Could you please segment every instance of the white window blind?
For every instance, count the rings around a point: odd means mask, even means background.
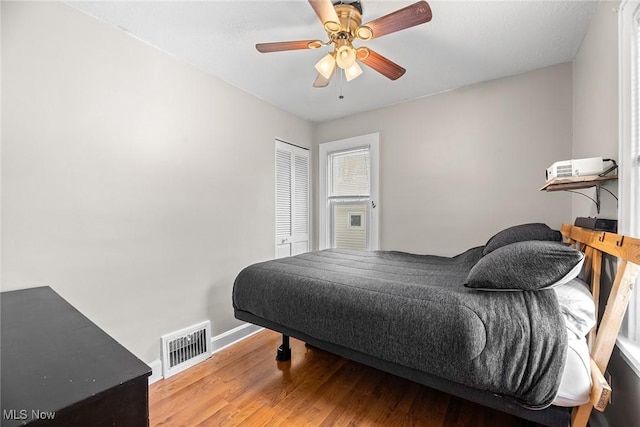
[[[330,197],[357,196],[369,196],[371,191],[370,188],[370,152],[369,147],[365,148],[334,153],[329,156],[331,174]]]
[[[632,199],[630,205],[630,222],[631,232],[634,237],[640,237],[640,9],[635,16],[635,54],[634,69],[633,73],[634,77],[633,94],[633,104],[632,113],[634,129],[632,133],[630,153],[631,161],[631,176],[630,181]]]
[[[632,127],[631,136],[626,152],[622,156],[629,156],[624,161],[624,165],[628,165],[629,173],[623,174],[622,179],[628,181],[622,185],[627,185],[629,189],[627,193],[628,201],[627,209],[621,213],[628,228],[628,234],[634,237],[640,237],[640,109],[640,14],[636,13],[634,21],[634,40],[635,46],[632,64],[631,126]],[[626,337],[640,344],[640,293],[638,289],[637,281],[629,304]]]

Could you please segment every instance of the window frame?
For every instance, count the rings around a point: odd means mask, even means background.
[[[370,199],[372,203],[368,219],[369,235],[368,250],[378,250],[380,245],[379,212],[379,197],[380,139],[379,132],[355,137],[319,144],[319,171],[318,198],[319,202],[318,209],[318,249],[323,250],[331,247],[330,221],[329,184],[328,154],[337,151],[343,151],[366,147],[369,147],[371,175]],[[334,200],[339,199],[334,196]]]
[[[619,189],[618,229],[621,234],[640,237],[640,181],[637,170],[640,166],[640,124],[638,120],[640,109],[640,0],[622,0],[619,11],[619,166]],[[640,293],[636,284],[630,301],[625,324],[617,342],[623,356],[636,373],[640,376]]]

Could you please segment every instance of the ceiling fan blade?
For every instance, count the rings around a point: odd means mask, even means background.
[[[311,6],[320,20],[326,30],[332,33],[338,32],[340,29],[340,21],[336,12],[333,4],[331,0],[308,0]]]
[[[425,1],[421,0],[411,5],[369,22],[363,25],[363,27],[369,27],[373,33],[373,38],[378,38],[388,34],[428,22],[432,19],[432,13],[429,4]]]
[[[385,57],[370,49],[365,47],[361,47],[357,49],[357,59],[363,63],[391,80],[395,80],[402,76],[406,71],[404,68],[391,61]]]
[[[313,87],[316,88],[323,88],[328,86],[332,78],[335,73],[335,68],[331,75],[328,79],[323,76],[321,75],[323,74],[318,73],[316,79],[314,80]]]
[[[317,40],[301,40],[297,41],[288,41],[280,42],[262,43],[256,44],[256,48],[259,52],[264,53],[292,50],[312,49],[317,48],[323,45],[321,41]]]

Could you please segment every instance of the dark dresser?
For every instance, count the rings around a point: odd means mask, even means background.
[[[26,425],[38,426],[148,426],[148,379],[151,369],[72,306],[48,286],[0,293],[0,368],[2,427]]]

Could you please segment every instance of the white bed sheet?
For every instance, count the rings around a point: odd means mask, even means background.
[[[592,382],[590,369],[589,352],[586,339],[573,337],[569,336],[567,356],[561,382],[558,393],[553,403],[554,405],[568,407],[579,406],[589,401]]]
[[[595,324],[595,306],[586,283],[577,278],[566,284],[554,288],[560,305],[567,329],[568,347],[564,370],[558,392],[553,404],[559,406],[568,407],[579,406],[589,401],[591,387],[590,356],[586,338],[589,331]]]

